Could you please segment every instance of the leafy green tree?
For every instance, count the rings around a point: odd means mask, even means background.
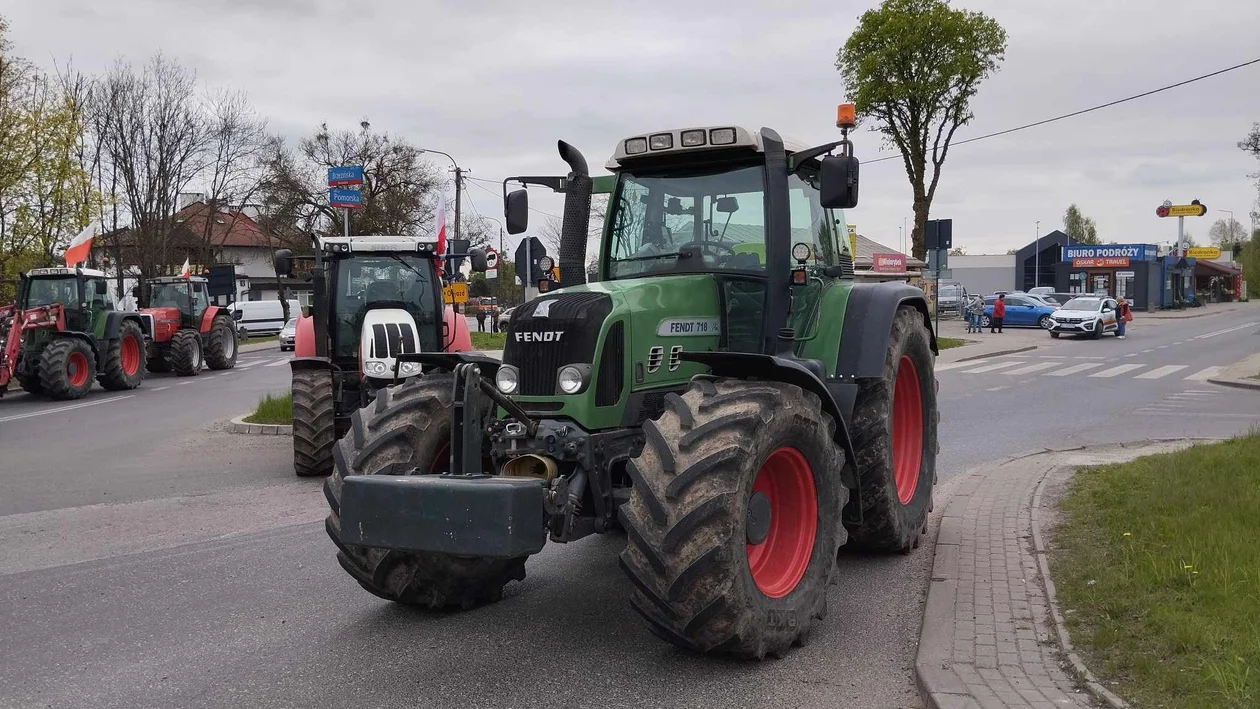
[[[970,103],[982,81],[997,69],[1005,55],[1007,33],[996,21],[981,13],[955,9],[943,0],[886,0],[877,8],[863,13],[855,30],[838,53],[836,65],[855,104],[860,121],[873,121],[876,130],[900,152],[913,194],[914,225],[911,235],[913,257],[925,258],[924,231],[945,159],[956,130],[974,118]]]
[[[966,255],[964,247],[955,247],[948,252],[948,255],[953,256],[962,256]]]
[[[1063,220],[1065,233],[1072,239],[1082,244],[1096,245],[1101,243],[1098,237],[1095,223],[1093,219],[1084,215],[1076,204],[1071,204],[1065,212]]]

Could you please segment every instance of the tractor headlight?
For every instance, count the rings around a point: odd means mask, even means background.
[[[374,360],[365,362],[364,367],[366,373],[375,376],[383,376],[388,374],[388,369],[384,362]]]
[[[565,394],[576,394],[583,390],[589,381],[591,366],[586,364],[572,364],[560,368],[558,372],[557,383],[559,390]]]
[[[422,365],[418,362],[408,361],[404,361],[399,364],[399,374],[402,376],[409,376],[421,373]]]
[[[515,367],[508,365],[503,365],[497,371],[495,375],[495,382],[496,386],[500,392],[506,395],[510,395],[515,393],[519,386],[519,374]]]

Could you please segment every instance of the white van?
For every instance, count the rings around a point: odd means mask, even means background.
[[[237,302],[226,307],[236,321],[240,337],[274,334],[278,334],[285,324],[283,307],[280,301],[275,299]],[[289,304],[290,317],[297,317],[301,313],[298,301],[290,299]]]

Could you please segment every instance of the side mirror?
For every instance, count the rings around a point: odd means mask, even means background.
[[[519,234],[526,231],[528,223],[528,193],[526,189],[522,188],[509,193],[505,198],[505,212],[506,229],[509,234]]]
[[[837,209],[855,208],[858,203],[859,165],[858,158],[851,156],[828,156],[821,161],[820,182],[821,204],[824,208]]]
[[[470,248],[468,252],[472,271],[478,273],[485,273],[488,269],[488,264],[486,254],[484,250],[480,248]]]
[[[274,268],[277,275],[285,277],[291,277],[293,268],[292,259],[293,255],[291,250],[287,249],[281,249],[276,251],[273,257]]]

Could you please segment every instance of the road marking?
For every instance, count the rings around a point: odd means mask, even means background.
[[[1152,349],[1141,350],[1141,354],[1146,354],[1155,351]]]
[[[1099,377],[1108,378],[1144,367],[1147,365],[1139,364],[1127,364],[1116,366],[1090,375],[1090,377]]]
[[[1212,366],[1199,371],[1189,376],[1185,377],[1185,380],[1194,381],[1204,381],[1217,376],[1225,367],[1219,366]]]
[[[962,373],[969,373],[967,374],[982,373],[992,371],[1023,364],[1023,361],[1008,361],[1006,362],[1000,362],[983,366],[973,369],[967,370]]]
[[[1168,345],[1161,345],[1163,346],[1159,346],[1155,349],[1165,349],[1169,347]]]
[[[92,401],[60,407],[42,411],[16,415],[0,418],[0,423],[47,415],[60,413],[68,411],[131,398],[134,398],[134,394],[99,399]]]
[[[1124,357],[1131,357],[1138,356],[1139,353],[1127,353],[1129,354],[1125,354]]]
[[[1073,358],[1075,359],[1093,360],[1100,359],[1105,359],[1108,357],[1100,355],[1101,356],[1077,356]]]
[[[1192,339],[1205,339],[1229,333],[1251,327],[1259,323],[1253,321],[1229,328],[1201,335],[1200,335]]]
[[[290,362],[290,358],[284,358],[265,365],[263,366],[267,367],[276,367],[285,365]]]
[[[1219,392],[1209,390],[1186,390],[1183,394],[1213,395],[1215,395]]]
[[[978,362],[974,360],[970,360],[966,361],[961,361],[943,364],[934,366],[934,371],[938,372],[974,366],[978,364]],[[1017,359],[1012,361],[1015,363],[1021,363],[1025,360]]]
[[[1001,386],[992,387],[985,390],[989,392],[994,392],[1009,388],[1006,384]]]
[[[1136,376],[1135,379],[1158,379],[1186,368],[1186,365],[1167,365],[1152,370]]]
[[[1205,417],[1246,418],[1251,419],[1255,419],[1255,414],[1223,413],[1195,412],[1173,411],[1145,411],[1139,410],[1139,412],[1148,415],[1176,416],[1183,417],[1188,417],[1192,416],[1196,418]]]
[[[161,391],[171,388],[168,386],[161,386],[163,387],[159,387],[151,389],[146,389],[149,391],[158,392],[156,391]]]
[[[1013,370],[1008,371],[1003,373],[1009,375],[1018,375],[1027,374],[1055,367],[1060,366],[1061,362],[1043,362],[1036,363]]]
[[[1094,368],[1103,366],[1103,363],[1083,363],[1045,374],[1044,376],[1056,376],[1060,377],[1067,376],[1086,371]]]
[[[183,381],[185,382],[180,382],[176,383],[176,386],[184,386],[196,383],[195,381]]]
[[[1064,359],[1068,356],[1064,355],[1039,355],[1040,358],[1055,359]]]
[[[1174,342],[1173,345],[1180,345],[1185,343],[1182,341],[1176,341],[1178,342]]]
[[[256,360],[243,364],[238,363],[236,368],[243,369],[255,366],[263,363],[266,360]]]

